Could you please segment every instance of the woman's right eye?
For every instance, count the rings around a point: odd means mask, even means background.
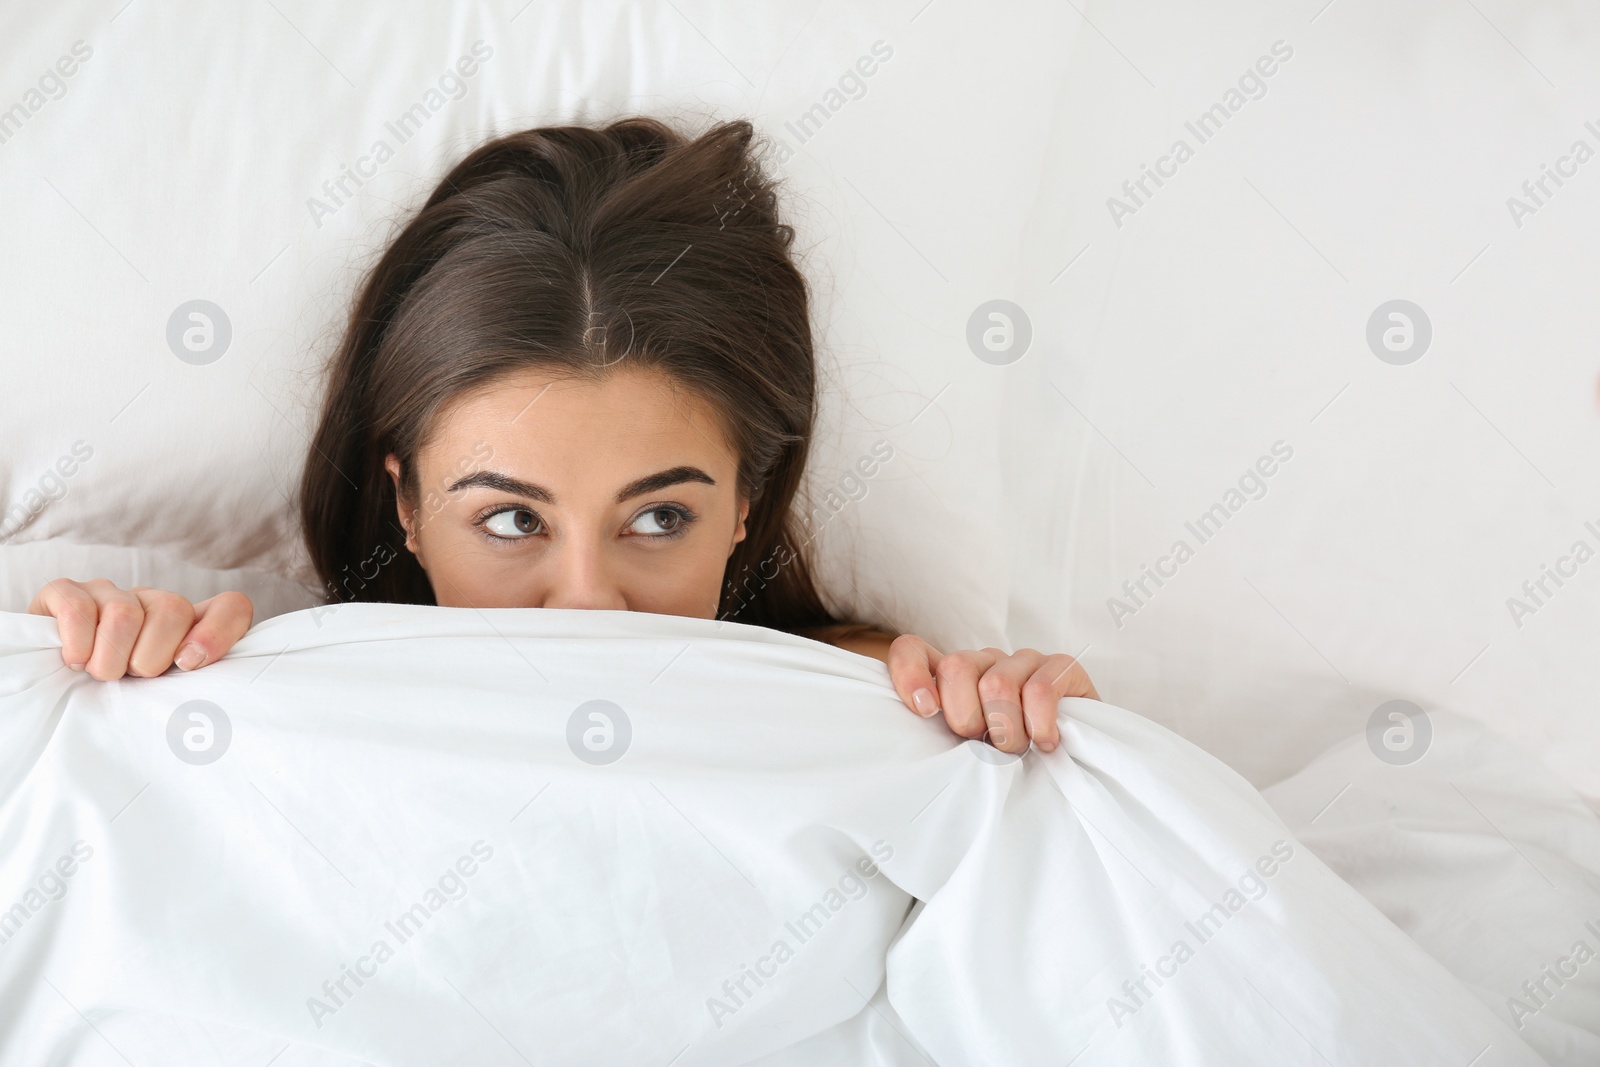
[[[538,514],[527,508],[511,508],[496,512],[481,520],[481,524],[490,535],[505,539],[519,539],[539,533],[542,529],[542,521]]]

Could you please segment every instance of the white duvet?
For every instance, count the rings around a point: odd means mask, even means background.
[[[1062,749],[1011,758],[907,712],[877,662],[769,630],[644,614],[351,605],[297,612],[258,624],[225,660],[194,673],[102,684],[61,667],[54,620],[0,614],[0,1065],[178,1065],[887,1064],[1441,1064],[1482,1066],[1543,1063],[1496,1012],[1306,849],[1244,780],[1177,736],[1132,713],[1091,700],[1065,700]]]

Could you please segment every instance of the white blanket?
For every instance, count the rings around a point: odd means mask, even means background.
[[[1263,792],[1303,843],[1442,963],[1552,1064],[1589,1067],[1600,1063],[1600,818],[1573,790],[1513,742],[1464,717],[1437,711],[1428,716],[1423,754],[1413,762],[1378,760],[1364,735],[1335,746],[1295,776]]]
[[[0,1064],[675,1064],[1229,1064],[1535,1064],[1543,1061],[1451,974],[1294,839],[1253,788],[1212,758],[1142,717],[1096,701],[1064,701],[1063,749],[1010,758],[907,712],[876,662],[774,631],[645,614],[356,605],[296,612],[257,625],[225,660],[194,673],[101,684],[61,667],[53,619],[0,616]]]

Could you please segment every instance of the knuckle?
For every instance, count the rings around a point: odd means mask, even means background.
[[[112,626],[137,625],[143,620],[143,608],[135,601],[128,601],[118,599],[107,604],[101,609],[100,616],[103,624]]]
[[[149,590],[149,611],[179,615],[188,614],[192,615],[193,606],[186,598],[174,592],[159,590]]]
[[[54,596],[59,597],[65,597],[81,591],[81,584],[69,579],[61,578],[46,581],[38,592],[37,597],[41,599]]]
[[[941,678],[947,677],[957,679],[969,676],[976,673],[978,665],[978,653],[968,650],[962,650],[947,655],[941,659],[938,670]]]
[[[1082,672],[1081,664],[1073,657],[1065,654],[1059,654],[1047,658],[1045,663],[1054,675],[1063,675],[1070,672]]]
[[[991,673],[983,676],[978,683],[978,692],[981,699],[987,701],[996,701],[1007,700],[1014,696],[1016,691],[1014,685],[1003,676]]]
[[[96,616],[98,605],[94,597],[78,585],[58,590],[51,599],[57,610],[65,610],[85,615],[92,619]]]
[[[219,606],[231,612],[239,614],[248,619],[253,617],[253,604],[249,597],[239,591],[228,591],[217,595],[216,601]]]

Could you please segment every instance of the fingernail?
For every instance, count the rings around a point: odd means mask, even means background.
[[[1041,751],[1047,753],[1052,751],[1058,746],[1055,741],[1035,741],[1035,747]]]
[[[924,717],[930,717],[939,711],[935,695],[927,688],[919,688],[912,695],[914,707],[918,714]]]
[[[183,647],[176,658],[175,663],[182,670],[189,671],[197,668],[205,662],[206,656],[205,650],[197,644],[191,643]]]
[[[67,665],[70,670],[78,672],[81,672],[85,669],[86,663],[68,663]]]

